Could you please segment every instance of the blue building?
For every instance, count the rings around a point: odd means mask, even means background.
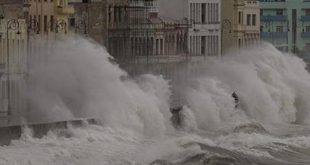
[[[266,41],[271,43],[281,50],[295,53],[301,55],[305,55],[310,54],[310,0],[260,0],[261,14],[261,36],[262,40]]]

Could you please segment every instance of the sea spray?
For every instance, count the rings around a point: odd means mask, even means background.
[[[162,134],[166,128],[165,124],[169,117],[167,113],[163,114],[169,110],[169,85],[163,78],[150,75],[141,77],[138,81],[128,78],[128,75],[116,65],[110,62],[112,57],[108,54],[104,48],[81,38],[75,41],[69,38],[53,43],[53,54],[49,57],[47,61],[40,62],[30,68],[30,76],[28,95],[30,103],[30,111],[28,114],[28,120],[37,121],[37,120],[44,121],[66,120],[78,117],[94,117],[102,119],[104,125],[114,127],[124,127],[137,132],[144,133],[154,136],[154,134]]]
[[[300,59],[294,55],[282,53],[270,45],[264,44],[261,46],[250,50],[246,49],[223,56],[220,60],[208,60],[197,66],[200,70],[198,74],[194,75],[190,75],[187,85],[187,100],[194,113],[200,128],[205,129],[216,129],[229,123],[236,124],[234,121],[245,122],[251,120],[270,123],[308,123],[310,105],[308,100],[310,99],[309,85],[310,76],[305,67],[305,63]],[[235,110],[233,100],[231,96],[233,92],[237,93],[240,99],[240,107]],[[237,118],[233,120],[230,116]]]
[[[0,164],[13,165],[19,164],[48,165],[68,164],[81,165],[88,164],[92,165],[113,164],[149,164],[153,162],[163,162],[174,164],[251,164],[264,165],[268,164],[281,165],[310,164],[309,140],[310,128],[302,125],[297,126],[289,123],[295,121],[301,124],[306,123],[308,118],[308,89],[309,75],[304,68],[305,64],[301,60],[294,56],[281,53],[271,46],[267,45],[263,47],[229,54],[219,61],[215,60],[204,62],[200,65],[193,65],[194,72],[181,70],[181,77],[177,80],[182,80],[181,86],[174,89],[180,89],[188,100],[184,104],[189,107],[182,112],[188,120],[184,120],[185,124],[183,131],[171,131],[166,127],[170,116],[168,107],[170,92],[168,82],[159,76],[147,75],[131,78],[114,64],[110,63],[109,56],[104,49],[85,40],[80,39],[76,41],[65,40],[54,46],[55,50],[51,57],[44,63],[31,68],[30,77],[29,99],[31,100],[30,118],[39,119],[60,119],[86,115],[102,118],[103,126],[89,125],[77,128],[70,128],[70,137],[56,130],[52,130],[44,137],[39,139],[31,137],[31,133],[25,132],[26,138],[14,141],[10,146],[0,146]],[[235,108],[232,92],[236,92],[241,102],[240,107]],[[262,133],[255,130],[261,126],[268,131]],[[240,125],[241,130],[233,131],[234,125]],[[254,121],[261,121],[256,125],[246,123]],[[272,126],[272,133],[277,132],[279,136],[269,134]],[[231,127],[230,131],[221,131],[226,127]]]

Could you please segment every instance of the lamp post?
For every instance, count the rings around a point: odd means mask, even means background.
[[[7,19],[6,29],[7,45],[7,57],[6,61],[7,65],[7,88],[8,106],[8,110],[7,112],[9,116],[11,113],[11,105],[10,85],[11,81],[10,83],[10,49],[9,38],[9,34],[10,30],[16,31],[17,30],[16,34],[20,35],[20,30],[19,32],[20,26],[19,21],[15,19],[9,19],[8,21]]]
[[[67,31],[67,22],[63,19],[59,19],[56,21],[55,28],[55,35],[61,31],[64,31],[66,35]]]
[[[28,33],[29,35],[31,31],[34,32],[36,33],[34,34],[39,34],[40,33],[39,30],[39,26],[40,26],[38,21],[35,19],[29,19],[28,29]]]
[[[229,30],[228,33],[229,31],[229,35],[232,31],[232,24],[230,20],[228,19],[224,19],[223,21],[222,19],[221,28],[221,55],[223,52],[223,38],[224,30],[227,31],[225,30]]]

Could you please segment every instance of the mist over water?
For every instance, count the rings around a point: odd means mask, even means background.
[[[281,53],[270,45],[264,44],[258,47],[228,54],[219,59],[208,58],[198,63],[189,63],[180,70],[183,74],[177,74],[180,81],[176,83],[159,75],[146,74],[135,77],[131,77],[114,63],[111,56],[107,53],[105,49],[85,39],[80,38],[76,39],[69,38],[52,44],[54,48],[45,62],[31,66],[28,96],[31,108],[26,120],[33,121],[55,121],[67,119],[89,117],[99,118],[102,122],[102,126],[86,125],[80,128],[71,128],[67,130],[50,131],[47,136],[41,139],[31,138],[31,130],[27,128],[22,139],[15,141],[9,146],[0,147],[0,164],[91,164],[95,165],[110,164],[149,164],[153,162],[160,164],[236,164],[240,165],[257,164],[310,164],[310,132],[309,123],[310,75],[305,69],[306,65],[302,60],[293,55]],[[181,113],[184,121],[181,129],[175,130],[172,126],[170,120],[171,115],[169,111],[171,102],[172,89],[178,89],[185,99],[184,103],[185,107]],[[240,98],[240,108],[235,108],[234,100],[231,95],[235,91]]]
[[[270,45],[264,44],[262,47],[254,48],[226,55],[220,60],[205,64],[203,73],[195,80],[195,87],[189,90],[189,99],[193,107],[198,106],[205,108],[204,112],[212,113],[210,121],[216,125],[221,122],[231,119],[231,115],[240,112],[234,112],[232,102],[231,93],[235,91],[239,95],[241,102],[240,108],[247,117],[261,122],[278,123],[292,123],[309,124],[309,98],[310,100],[309,85],[310,75],[305,69],[306,65],[303,61],[294,55],[284,54],[280,52]],[[200,101],[196,99],[205,99]]]
[[[46,62],[41,62],[37,67],[33,67],[30,72],[31,81],[29,91],[29,98],[31,102],[31,116],[32,120],[60,120],[73,118],[94,117],[101,119],[107,125],[115,127],[125,127],[142,132],[156,133],[165,131],[165,119],[164,114],[167,115],[169,107],[168,103],[170,94],[168,82],[162,79],[162,77],[157,77],[150,75],[143,75],[135,79],[130,79],[124,71],[120,69],[117,65],[110,62],[112,58],[105,49],[84,39],[75,40],[69,39],[65,39],[54,43],[53,53]]]

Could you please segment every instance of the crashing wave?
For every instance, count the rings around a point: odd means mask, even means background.
[[[234,128],[233,132],[236,133],[242,133],[240,132],[246,133],[250,133],[248,134],[254,133],[267,134],[268,132],[261,124],[257,123],[246,123],[248,124],[243,124],[238,126]]]

